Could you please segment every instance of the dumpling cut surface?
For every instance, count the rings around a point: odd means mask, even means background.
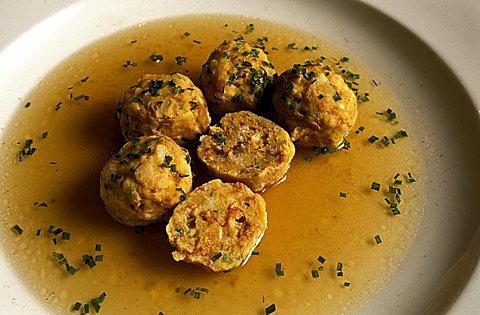
[[[274,117],[279,124],[286,128],[295,144],[304,147],[310,147],[315,146],[319,147],[336,148],[342,144],[344,139],[353,126],[358,115],[356,96],[350,87],[345,83],[344,79],[327,66],[317,62],[309,61],[302,65],[298,64],[281,74],[275,85],[273,98],[274,112]]]
[[[128,141],[144,135],[167,135],[181,145],[185,141],[191,140],[204,133],[210,124],[210,117],[205,99],[200,89],[185,75],[178,73],[170,74],[146,74],[135,84],[126,91],[124,99],[117,108],[117,113],[125,140]]]
[[[199,159],[205,164],[213,175],[225,181],[232,182],[238,181],[244,183],[254,191],[258,192],[278,182],[285,176],[295,152],[295,148],[287,132],[271,121],[248,111],[241,111],[227,114],[215,126],[211,126],[208,133],[201,137],[199,146],[197,151]]]
[[[235,268],[244,264],[260,241],[267,227],[267,220],[266,203],[260,195],[252,192],[248,187],[241,183],[224,183],[220,180],[216,179],[199,186],[187,196],[187,199],[175,208],[166,228],[170,243],[174,246],[175,250],[172,254],[175,260],[196,264],[215,271],[225,271]]]
[[[192,189],[192,175],[190,165],[190,157],[188,152],[167,136],[145,136],[126,143],[106,164],[101,171],[100,186],[100,193],[109,214],[120,223],[131,226],[142,225],[160,221],[168,221],[169,213]]]
[[[252,47],[242,39],[236,39],[229,41],[225,41],[221,44],[212,52],[207,61],[203,66],[200,79],[202,88],[212,113],[220,115],[241,110],[249,110],[254,111],[263,96],[266,89],[270,84],[276,74],[274,67],[269,61],[267,56],[261,48]]]

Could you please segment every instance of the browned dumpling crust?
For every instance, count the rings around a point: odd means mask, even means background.
[[[264,51],[260,48],[253,47],[240,38],[233,40],[225,41],[221,44],[212,52],[207,61],[203,66],[200,79],[201,83],[201,87],[207,100],[211,112],[218,115],[241,110],[255,110],[266,89],[270,84],[273,78],[276,73],[273,66],[269,61]]]
[[[245,264],[251,253],[260,241],[267,227],[267,220],[266,203],[260,195],[252,192],[248,187],[241,183],[224,183],[220,180],[216,179],[199,186],[187,196],[187,199],[175,208],[166,228],[170,243],[174,246],[175,250],[172,254],[175,260],[196,264],[215,271],[226,271]]]
[[[185,141],[191,140],[204,133],[210,124],[210,117],[205,99],[201,90],[185,75],[178,73],[170,74],[146,74],[134,85],[126,91],[124,99],[117,108],[117,113],[124,138],[128,141],[144,135],[167,135],[181,145]]]
[[[254,191],[258,192],[278,182],[285,176],[295,152],[295,147],[287,132],[279,126],[267,119],[248,111],[242,111],[226,114],[216,126],[211,126],[208,133],[200,138],[200,144],[197,151],[198,157],[208,168],[213,175],[225,181],[234,182],[238,181],[244,183]]]
[[[190,157],[188,152],[167,136],[144,136],[126,143],[106,164],[101,171],[100,192],[108,213],[120,223],[130,226],[144,225],[155,222],[168,220],[170,211],[185,198],[186,194],[192,190],[192,175],[190,167]]]
[[[353,126],[358,115],[356,96],[352,90],[345,82],[341,75],[336,74],[333,70],[319,62],[307,62],[302,65],[298,64],[282,73],[275,84],[273,97],[274,115],[279,124],[286,128],[295,144],[304,147],[310,147],[315,146],[319,147],[336,148],[342,145],[344,139]]]

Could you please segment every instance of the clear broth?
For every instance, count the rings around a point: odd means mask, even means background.
[[[407,114],[381,81],[362,69],[354,57],[341,64],[353,72],[362,74],[359,81],[361,93],[369,92],[369,102],[359,102],[359,118],[349,137],[351,149],[318,156],[311,150],[298,150],[285,181],[263,192],[268,208],[269,226],[261,243],[245,267],[226,273],[211,273],[197,267],[173,260],[163,224],[148,225],[144,233],[137,234],[130,228],[119,224],[106,214],[99,192],[99,174],[103,165],[122,145],[121,133],[115,115],[116,100],[123,98],[124,91],[145,73],[183,72],[197,82],[201,67],[212,50],[224,40],[242,35],[252,44],[260,37],[267,36],[266,50],[278,73],[298,63],[321,56],[341,58],[345,53],[311,34],[271,22],[236,16],[188,16],[141,24],[86,46],[64,61],[44,77],[23,101],[15,116],[6,128],[2,141],[1,185],[2,193],[2,244],[19,276],[50,313],[68,313],[76,301],[86,303],[103,292],[107,294],[101,310],[101,314],[185,314],[264,314],[267,307],[274,303],[279,314],[329,314],[351,312],[360,308],[382,288],[402,260],[413,240],[423,213],[422,182],[408,183],[407,171],[419,180],[422,171],[420,146],[415,135],[409,131]],[[387,190],[397,172],[402,182],[401,214],[394,217],[384,199],[393,197]],[[391,136],[401,129],[408,130],[410,136],[386,147],[368,142],[370,136]],[[71,240],[61,240],[55,245],[52,240],[55,236],[47,231],[51,224],[71,233]],[[81,270],[70,276],[51,253],[62,252],[70,264]],[[18,154],[27,139],[32,139],[36,152],[19,163]],[[82,254],[104,255],[104,260],[91,269],[82,262]],[[382,113],[390,107],[397,112],[399,124],[391,124]],[[198,300],[184,291],[197,287],[209,288]],[[275,264],[280,262],[285,276],[275,276]],[[156,63],[149,59],[150,54],[162,54],[164,59]],[[187,56],[187,62],[181,65],[176,64],[175,56]],[[25,231],[20,235],[11,229],[16,223]],[[371,190],[372,181],[381,183],[380,191]],[[337,262],[343,263],[343,276],[337,275]],[[82,94],[90,96],[88,100],[74,100]],[[364,132],[354,133],[360,125],[365,127]],[[318,270],[319,278],[312,277],[312,270]],[[382,243],[376,244],[375,235],[380,235]],[[286,48],[293,41],[298,49]],[[247,31],[250,22],[255,26],[252,32]],[[95,244],[101,244],[101,251],[95,252]],[[316,259],[320,256],[327,260],[322,264]]]

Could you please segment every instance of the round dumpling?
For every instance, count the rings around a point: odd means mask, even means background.
[[[253,251],[260,241],[267,227],[267,220],[266,203],[260,195],[252,192],[248,187],[241,183],[223,183],[220,179],[215,179],[198,187],[188,195],[186,200],[175,208],[166,228],[170,243],[174,246],[175,250],[172,254],[175,261],[183,261],[196,264],[215,271],[226,271],[245,264]]]
[[[128,142],[108,161],[101,171],[100,188],[100,193],[109,214],[119,222],[131,226],[144,225],[155,222],[168,220],[170,211],[185,198],[186,194],[192,190],[192,175],[190,167],[190,158],[189,153],[167,136],[144,136]]]
[[[266,187],[275,184],[285,176],[295,152],[295,147],[286,131],[271,121],[248,111],[242,111],[226,114],[215,126],[211,126],[208,133],[200,138],[200,144],[197,151],[198,157],[207,167],[213,175],[225,181],[234,182],[238,181],[245,184],[254,191],[260,192]]]
[[[167,135],[181,145],[185,141],[193,139],[205,132],[211,122],[206,102],[202,92],[187,76],[179,73],[172,74],[146,74],[135,84],[126,91],[123,102],[119,103],[117,113],[124,138],[128,141],[144,135]]]
[[[243,110],[255,110],[266,89],[270,84],[273,78],[276,73],[273,66],[268,60],[267,56],[261,48],[252,47],[241,38],[236,40],[225,41],[216,48],[211,54],[207,61],[203,66],[200,79],[202,89],[206,97],[211,112],[220,115],[225,113]]]
[[[304,147],[318,146],[319,147],[336,148],[342,145],[344,139],[353,126],[358,115],[357,100],[353,91],[345,82],[343,78],[332,70],[328,66],[313,62],[308,62],[302,65],[298,64],[282,73],[275,84],[273,97],[274,117],[282,126],[286,128],[295,144]]]

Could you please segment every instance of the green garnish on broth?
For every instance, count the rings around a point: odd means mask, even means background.
[[[275,273],[277,277],[282,276],[284,276],[284,271],[282,269],[282,264],[280,263],[276,263],[275,266]]]
[[[268,315],[274,313],[276,311],[276,307],[274,302],[273,304],[269,305],[265,310],[266,315]]]

